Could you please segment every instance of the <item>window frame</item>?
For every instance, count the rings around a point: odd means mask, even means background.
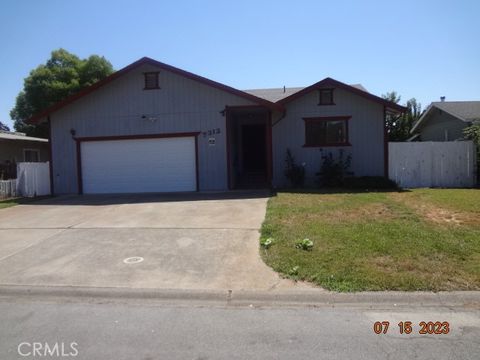
[[[334,147],[351,146],[351,143],[349,141],[349,121],[351,118],[351,116],[330,116],[326,117],[303,117],[304,123],[304,143],[303,147],[317,148],[324,147]],[[345,121],[345,137],[344,135],[345,140],[344,142],[328,143],[317,142],[314,144],[307,143],[307,135],[308,129],[307,124],[312,123],[325,122],[330,121]]]
[[[321,106],[335,105],[334,98],[334,88],[320,88],[322,89],[318,89],[319,93],[319,98],[318,105]],[[324,101],[323,98],[323,92],[328,92],[331,94],[329,102]]]
[[[159,84],[159,71],[153,71],[149,72],[145,72],[143,73],[144,77],[144,86],[143,90],[153,90],[160,89]],[[155,86],[153,87],[147,87],[147,77],[152,75],[155,75]]]
[[[23,158],[24,162],[41,162],[40,159],[40,150],[38,149],[28,148],[24,148],[23,151]],[[33,152],[37,154],[37,161],[27,161],[26,159],[26,155],[27,151],[29,152]]]

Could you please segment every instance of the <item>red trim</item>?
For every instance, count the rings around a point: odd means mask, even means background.
[[[82,162],[81,153],[81,142],[102,141],[130,140],[135,139],[146,139],[167,138],[190,137],[194,137],[195,141],[195,151],[196,173],[196,188],[199,192],[199,169],[198,146],[198,136],[201,132],[186,132],[184,133],[175,133],[153,134],[128,135],[116,136],[81,137],[75,138],[76,144],[77,170],[77,174],[78,194],[83,194]]]
[[[49,170],[50,174],[49,178],[50,182],[50,192],[52,196],[55,194],[54,187],[53,166],[53,158],[52,131],[51,120],[49,116],[47,120],[48,121],[49,133],[49,158],[50,162],[49,163]]]
[[[389,148],[388,141],[388,132],[386,120],[386,115],[387,113],[386,108],[384,105],[383,112],[383,117],[384,137],[384,175],[388,180],[389,176],[389,151],[388,146]]]
[[[345,142],[339,143],[327,143],[310,145],[305,143],[302,147],[309,148],[334,147],[351,146],[349,139],[349,121],[351,118],[351,116],[330,116],[326,117],[309,117],[303,118],[305,125],[310,122],[329,121],[345,121]],[[307,128],[308,127],[304,126],[305,132],[305,142],[307,138]]]
[[[78,194],[81,195],[83,194],[83,185],[82,168],[81,147],[81,142],[79,139],[75,139],[76,143],[77,167],[77,180]]]
[[[27,123],[36,123],[53,112],[62,108],[78,99],[87,95],[138,67],[147,64],[151,65],[201,83],[238,96],[251,101],[257,104],[265,106],[271,109],[283,110],[283,106],[280,104],[271,102],[226,85],[166,64],[147,57],[144,57],[119,70],[100,81],[82,90],[51,106],[27,120]]]
[[[151,134],[131,135],[109,136],[87,137],[78,137],[74,139],[84,142],[85,141],[111,141],[118,140],[141,139],[145,139],[164,138],[185,137],[189,137],[198,136],[201,132],[184,132],[180,133],[171,133]]]
[[[271,187],[272,185],[273,171],[273,152],[272,147],[273,149],[272,138],[272,113],[270,112],[269,111],[268,116],[266,123],[266,143],[267,149],[266,154],[267,152],[267,180],[269,183]]]
[[[321,106],[335,105],[334,98],[334,88],[321,88],[323,89],[319,89],[319,100],[318,105]],[[331,102],[327,103],[322,102],[322,92],[324,92],[325,91],[329,91],[331,95],[330,101]]]
[[[153,90],[160,89],[159,84],[159,71],[155,71],[157,72],[144,72],[144,89],[142,90]],[[146,87],[147,83],[147,76],[152,74],[156,75],[155,82],[156,83],[154,87]]]
[[[284,105],[312,91],[327,87],[332,87],[341,88],[368,99],[375,102],[382,104],[391,110],[403,113],[407,111],[407,108],[379,97],[346,84],[338,81],[331,78],[326,78],[291,95],[278,101],[277,103]]]
[[[231,123],[231,113],[230,115],[231,108],[226,106],[225,110],[226,114],[225,113],[226,123],[226,145],[227,167],[227,185],[229,190],[231,190],[233,186],[232,182],[231,169],[231,150],[230,148],[231,144],[230,125],[231,127],[230,121]]]
[[[198,145],[198,134],[194,136],[195,144],[195,153],[196,179],[196,189],[197,193],[200,189],[199,182],[199,162]]]

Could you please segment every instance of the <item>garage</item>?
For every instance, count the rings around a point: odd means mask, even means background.
[[[80,153],[79,164],[80,185],[79,192],[87,194],[116,193],[169,192],[197,191],[196,136],[163,136],[159,138],[133,138],[127,137],[109,138],[91,138],[77,139],[77,149]]]

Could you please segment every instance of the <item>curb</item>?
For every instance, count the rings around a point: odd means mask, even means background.
[[[78,287],[68,286],[39,286],[5,285],[0,287],[0,297],[21,298],[31,300],[57,300],[61,299],[71,301],[97,301],[108,300],[112,302],[125,301],[156,302],[180,305],[185,304],[193,305],[212,304],[227,306],[336,306],[368,307],[381,306],[387,307],[406,306],[414,307],[439,306],[447,307],[452,306],[459,306],[480,309],[480,291],[430,292],[378,292],[338,293],[320,290],[303,289],[299,290],[197,290],[113,288]]]

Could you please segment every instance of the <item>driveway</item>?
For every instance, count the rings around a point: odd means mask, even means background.
[[[199,194],[70,196],[54,198],[0,210],[0,285],[71,286],[182,289],[270,289],[296,287],[292,281],[282,279],[263,263],[258,253],[259,229],[264,218],[268,193]],[[124,260],[133,257],[142,257],[142,262],[127,264]]]

